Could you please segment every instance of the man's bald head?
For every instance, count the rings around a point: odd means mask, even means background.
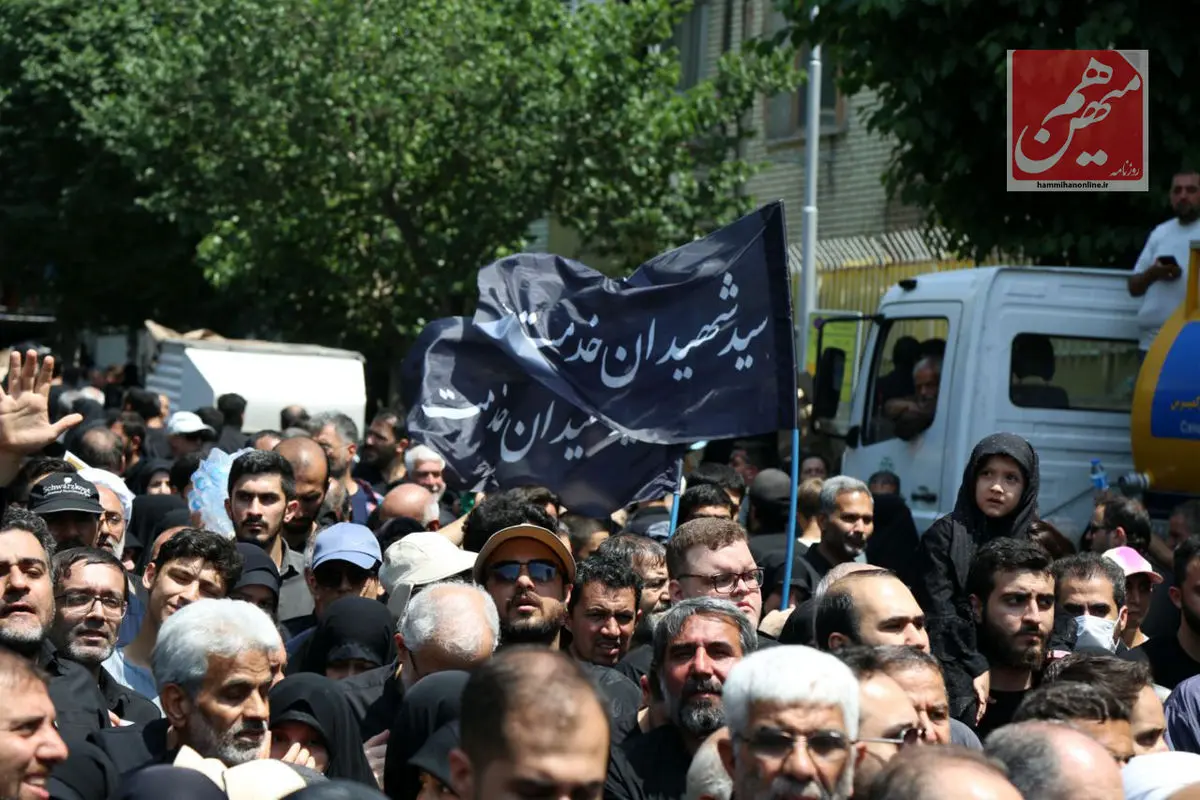
[[[380,521],[386,521],[394,518],[403,517],[415,520],[426,526],[439,519],[439,511],[436,498],[430,491],[414,483],[403,483],[388,492],[379,508]]]
[[[850,561],[833,566],[819,583],[813,595],[814,599],[820,599],[835,584],[855,573],[862,572],[884,572],[880,567],[861,562]]]
[[[719,742],[730,740],[730,734],[727,727],[722,727],[705,739],[693,757],[687,775],[685,800],[729,800],[733,791],[733,783],[722,762],[718,748]]]
[[[156,537],[153,542],[151,548],[150,556],[146,563],[153,562],[158,556],[163,545],[181,531],[188,529],[189,526],[176,526],[165,530]]]
[[[1075,797],[1093,800],[1123,800],[1121,771],[1111,754],[1091,737],[1064,724],[1051,722],[1033,721],[1008,725],[998,729],[987,738],[985,748],[986,754],[1006,765],[1012,784],[1026,797]]]
[[[275,451],[291,464],[294,472],[298,475],[302,470],[317,470],[323,473],[322,483],[328,478],[328,462],[323,448],[312,438],[297,437],[280,441],[275,447]]]
[[[329,485],[329,463],[325,451],[317,441],[309,437],[293,437],[282,440],[275,448],[275,452],[289,462],[293,470],[297,505],[296,510],[285,515],[284,530],[289,542],[298,547],[307,540],[315,528]]]

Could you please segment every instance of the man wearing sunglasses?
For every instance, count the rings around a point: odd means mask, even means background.
[[[840,649],[836,655],[850,668],[858,682],[859,692],[859,719],[857,740],[855,746],[854,797],[866,797],[878,775],[902,749],[926,744],[927,732],[921,725],[917,712],[907,694],[897,681],[887,674],[885,664],[876,648],[864,646],[853,646]]]
[[[502,645],[521,644],[539,644],[558,649],[576,569],[572,552],[555,533],[535,525],[521,524],[498,531],[489,538],[481,549],[474,565],[474,580],[488,590],[500,614]]]
[[[298,647],[310,637],[329,605],[340,598],[350,596],[378,599],[382,593],[379,571],[382,563],[382,555],[377,538],[366,526],[348,522],[341,522],[319,531],[311,540],[304,554],[304,575],[313,599],[314,614],[284,621],[284,627],[293,638],[287,644],[290,656],[294,658],[300,651]]]
[[[770,797],[818,798],[824,800],[849,800],[853,793],[856,756],[854,742],[859,733],[859,686],[850,668],[833,656],[804,646],[781,646],[751,654],[731,670],[724,691],[725,715],[731,739],[717,744],[723,761],[734,782],[734,796],[742,800],[759,800]]]

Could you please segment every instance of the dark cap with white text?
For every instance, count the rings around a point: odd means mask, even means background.
[[[34,485],[30,490],[28,506],[29,510],[39,515],[43,515],[66,512],[74,512],[101,515],[103,511],[95,485],[77,475],[65,473],[52,473]]]

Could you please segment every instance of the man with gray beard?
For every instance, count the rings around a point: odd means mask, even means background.
[[[95,733],[79,748],[72,747],[63,771],[53,779],[51,795],[96,800],[117,795],[123,777],[146,766],[173,763],[181,748],[186,746],[203,757],[216,759],[231,767],[265,756],[268,752],[269,690],[279,676],[271,663],[272,653],[282,647],[281,637],[267,613],[246,602],[226,599],[206,599],[187,604],[165,620],[159,630],[151,661],[165,718],[148,724],[111,728]]]
[[[732,669],[757,648],[757,636],[750,621],[732,602],[706,597],[682,600],[666,612],[655,631],[649,680],[657,683],[667,708],[667,723],[624,743],[620,749],[614,749],[605,790],[605,800],[681,800],[686,794],[686,777],[692,758],[705,739],[726,724],[722,695],[724,684]]]

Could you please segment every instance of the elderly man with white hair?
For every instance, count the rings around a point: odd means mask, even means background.
[[[90,735],[88,747],[73,748],[68,760],[79,767],[64,770],[60,779],[68,789],[51,796],[105,797],[105,787],[118,787],[123,775],[152,764],[171,763],[184,745],[202,756],[233,766],[260,758],[267,752],[269,716],[268,693],[278,676],[271,657],[283,645],[277,630],[267,613],[246,602],[225,599],[204,599],[186,605],[161,623],[151,661],[165,718],[142,726],[107,728]]]
[[[400,680],[407,691],[419,680],[433,673],[454,670],[469,671],[491,657],[500,640],[500,624],[498,612],[490,594],[481,587],[470,583],[450,581],[428,586],[409,601],[396,636],[399,659]]]
[[[402,608],[402,615],[394,636],[400,654],[395,662],[355,675],[340,682],[339,687],[346,693],[364,739],[371,739],[389,729],[401,704],[405,691],[419,680],[433,673],[449,670],[468,670],[489,659],[498,645],[500,625],[498,611],[490,596],[481,587],[460,581],[430,582]]]
[[[849,667],[833,656],[804,646],[782,646],[753,653],[732,668],[724,687],[724,708],[731,739],[718,745],[724,763],[734,782],[734,796],[740,800],[767,800],[778,797],[848,800],[852,795],[859,717],[859,687]]]
[[[431,448],[425,445],[416,445],[407,450],[404,457],[407,479],[411,482],[425,488],[440,500],[445,490],[444,470],[446,465],[445,459]]]

